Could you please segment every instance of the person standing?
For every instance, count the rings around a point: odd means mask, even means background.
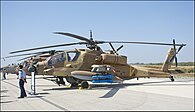
[[[6,79],[6,69],[3,69],[3,79]]]
[[[17,98],[22,98],[27,97],[26,92],[24,87],[24,83],[28,83],[26,81],[26,74],[24,70],[23,69],[23,65],[19,65],[19,73],[18,71],[19,78],[19,82],[20,92],[20,96]]]

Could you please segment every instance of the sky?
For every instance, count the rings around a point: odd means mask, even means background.
[[[53,45],[80,41],[70,37],[55,34],[52,32],[58,31],[71,33],[83,36],[89,39],[89,31],[92,30],[94,40],[117,41],[132,41],[161,42],[172,43],[173,39],[175,39],[177,43],[184,43],[188,46],[183,47],[181,51],[177,54],[178,62],[185,62],[194,61],[194,1],[162,1],[158,2],[152,1],[122,1],[124,2],[114,1],[107,2],[97,1],[92,2],[88,1],[75,1],[71,2],[65,1],[44,1],[40,2],[36,1],[1,1],[1,57],[11,56],[9,52],[23,49]],[[169,50],[172,46],[137,45],[134,44],[123,44],[125,46],[118,52],[121,55],[126,55],[128,58],[128,63],[156,63],[164,61]],[[87,48],[82,45],[76,45],[74,46],[62,47],[39,50],[33,52],[51,50],[68,50],[78,48]],[[19,63],[17,60],[24,57],[16,57],[14,58],[8,58],[4,60],[1,60],[1,66],[5,66],[12,63]],[[111,48],[108,43],[99,46],[104,50],[110,50]],[[116,50],[121,44],[113,44]]]

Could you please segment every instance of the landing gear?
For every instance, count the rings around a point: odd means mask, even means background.
[[[70,87],[71,88],[78,88],[76,87],[88,88],[89,86],[88,82],[86,81],[82,81],[70,76],[71,77],[66,77],[67,82],[71,84]]]
[[[174,80],[173,75],[172,77],[171,75],[170,79],[173,83]]]
[[[81,87],[84,88],[88,88],[89,86],[88,82],[86,81],[82,81],[81,83]]]
[[[71,83],[70,89],[71,88],[80,88],[81,86],[82,89],[90,87],[89,86],[89,85],[87,81],[83,81],[80,83]]]
[[[78,87],[78,83],[71,83],[70,89],[71,88],[77,88]]]
[[[60,84],[65,85],[65,81],[64,81],[62,76],[58,76],[56,79],[56,83],[60,86]]]
[[[67,79],[66,80],[69,84],[70,82],[70,87],[68,88],[77,88],[79,83],[79,82],[76,78],[69,76],[65,78]]]

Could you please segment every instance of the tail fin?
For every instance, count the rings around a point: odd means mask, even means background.
[[[175,54],[175,52],[174,48],[170,48],[170,51],[169,49],[168,54],[165,60],[161,69],[163,72],[168,72],[169,67],[170,68],[173,61],[173,58]]]

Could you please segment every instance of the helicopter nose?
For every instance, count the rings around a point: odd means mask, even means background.
[[[48,66],[47,61],[41,61],[43,62],[38,62],[37,65],[40,66]]]
[[[44,66],[45,64],[45,62],[43,60],[42,62],[38,62],[39,67],[40,66]]]

